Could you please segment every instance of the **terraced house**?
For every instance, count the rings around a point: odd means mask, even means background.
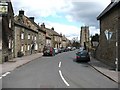
[[[14,17],[15,21],[15,29],[14,33],[15,39],[15,57],[21,56],[24,55],[29,55],[35,53],[41,52],[42,49],[45,44],[45,31],[42,31],[39,26],[40,25],[37,25],[34,21],[34,17],[32,17],[28,18],[28,17],[24,15],[24,11],[22,10],[20,10],[19,13],[19,15]]]
[[[46,28],[44,23],[42,23],[41,26],[42,30],[46,31],[46,46],[50,46],[56,48],[58,48],[70,46],[70,40],[65,37],[65,35],[60,34],[55,31],[53,27],[51,29],[47,28]]]
[[[64,48],[68,46],[68,42],[66,37],[65,36],[64,34],[62,37],[62,47],[64,47]]]
[[[45,27],[45,24],[43,22],[40,27],[41,27],[42,30],[46,32],[45,39],[45,46],[52,46],[52,39],[51,41],[52,37],[50,32],[49,31],[48,33]]]
[[[44,23],[41,25],[42,29],[46,31],[46,45],[49,46],[47,45],[54,47],[54,48],[58,48],[62,47],[62,36],[55,31],[53,27],[50,29],[45,27],[45,24]]]
[[[14,47],[13,43],[14,45],[14,38],[13,34],[14,28],[14,21],[13,23],[14,19],[14,14],[12,4],[10,0],[3,0],[5,1],[0,1],[0,8],[2,8],[0,12],[1,15],[0,16],[2,19],[2,62],[5,62],[13,58],[14,56],[14,50],[13,45]]]

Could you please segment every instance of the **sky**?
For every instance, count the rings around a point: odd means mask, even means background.
[[[25,15],[29,17],[35,17],[35,22],[40,24],[45,23],[45,25],[47,28],[51,28],[54,27],[54,30],[58,32],[58,33],[62,33],[64,35],[69,39],[72,40],[72,39],[77,37],[79,41],[80,37],[80,34],[81,26],[85,26],[85,25],[89,26],[90,34],[91,35],[93,35],[97,33],[99,34],[100,32],[99,25],[99,21],[97,21],[97,17],[107,6],[111,1],[111,0],[76,0],[11,0],[12,2],[15,15],[18,15],[20,9],[25,11]]]

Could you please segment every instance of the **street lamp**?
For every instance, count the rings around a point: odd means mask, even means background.
[[[116,51],[115,49],[116,53],[115,63],[116,65],[116,71],[118,71],[118,41],[117,43],[118,39],[118,37],[117,28],[115,32],[112,32],[109,30],[111,29],[105,31],[105,33],[106,37],[110,44],[110,41],[115,41],[116,43]],[[113,34],[114,33],[116,33],[116,40],[110,40]]]

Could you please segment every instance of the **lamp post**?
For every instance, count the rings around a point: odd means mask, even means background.
[[[110,44],[110,41],[115,41],[115,45],[116,43],[115,48],[116,46],[115,50],[116,54],[115,59],[115,63],[116,67],[115,70],[118,71],[118,41],[117,43],[118,39],[118,35],[117,28],[115,32],[112,32],[109,30],[111,29],[105,31],[105,33],[106,37]],[[113,34],[114,33],[116,34],[116,39],[114,40],[110,40]]]

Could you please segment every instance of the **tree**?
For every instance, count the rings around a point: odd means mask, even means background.
[[[91,36],[91,42],[95,41],[99,42],[99,35],[97,34],[93,35],[95,36]]]

